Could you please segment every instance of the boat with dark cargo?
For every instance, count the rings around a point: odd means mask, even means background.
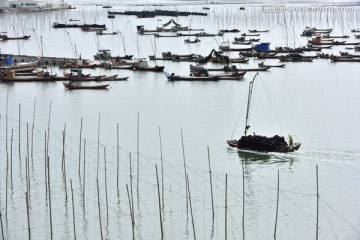
[[[258,74],[257,72],[252,80],[249,85],[248,99],[247,104],[246,116],[244,134],[239,140],[228,140],[227,142],[230,147],[236,148],[240,150],[250,151],[265,152],[275,152],[284,153],[293,152],[299,149],[302,143],[294,143],[291,135],[289,135],[289,143],[286,142],[284,137],[276,135],[272,137],[269,137],[257,135],[247,135],[247,133],[250,128],[248,124],[250,108],[251,101],[253,90],[254,83],[255,79]]]

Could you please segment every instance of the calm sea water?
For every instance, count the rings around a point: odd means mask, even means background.
[[[248,72],[243,81],[197,82],[168,82],[162,73],[136,72],[125,70],[85,70],[93,74],[117,74],[130,77],[126,82],[111,82],[111,89],[102,91],[66,91],[61,82],[0,84],[1,212],[5,239],[23,239],[28,237],[28,223],[26,209],[25,192],[30,191],[30,226],[32,239],[49,239],[51,235],[50,213],[52,209],[52,230],[54,239],[74,239],[70,178],[73,185],[76,236],[81,239],[131,239],[132,228],[126,184],[133,185],[134,232],[137,239],[161,238],[155,165],[159,169],[160,189],[164,186],[162,217],[165,239],[186,239],[194,237],[185,181],[184,162],[189,179],[191,202],[196,237],[202,239],[218,239],[227,237],[233,239],[268,239],[274,236],[278,171],[280,176],[279,210],[277,225],[277,237],[285,239],[305,239],[316,238],[316,164],[319,170],[319,237],[326,239],[360,239],[358,200],[360,196],[357,185],[360,179],[360,129],[359,94],[358,63],[333,63],[324,59],[317,59],[312,63],[287,63],[285,69],[275,69],[261,73],[256,81],[250,117],[251,132],[263,135],[291,135],[303,145],[298,152],[289,154],[265,154],[243,153],[227,147],[226,140],[241,137],[243,130],[248,86],[255,73]],[[117,16],[113,20],[107,18],[107,10],[93,6],[80,6],[74,10],[37,13],[0,15],[0,30],[12,35],[31,34],[31,41],[0,41],[1,52],[19,54],[40,55],[40,35],[45,56],[72,57],[80,54],[84,58],[92,59],[98,48],[110,49],[114,55],[124,55],[122,36],[125,37],[126,53],[140,58],[167,51],[178,54],[196,53],[206,55],[220,44],[230,42],[240,34],[229,33],[221,37],[202,38],[200,44],[185,44],[182,38],[156,38],[136,35],[136,25],[143,25],[150,30],[172,18],[139,19],[133,16]],[[261,41],[271,42],[271,46],[304,46],[308,39],[299,36],[304,27],[334,28],[334,35],[350,35],[349,41],[356,41],[349,29],[360,28],[359,8],[343,12],[285,12],[265,13],[260,5],[245,5],[246,11],[238,11],[240,5],[217,5],[210,5],[207,17],[179,17],[174,20],[185,26],[204,28],[207,33],[214,33],[221,29],[241,29],[241,33],[251,29],[270,29],[269,33],[261,34]],[[106,24],[110,31],[120,31],[121,35],[98,36],[75,29],[53,29],[52,22],[68,23],[69,19],[79,19],[81,23]],[[183,75],[189,75],[189,63],[157,61],[157,65],[165,65],[165,71]],[[51,204],[46,197],[45,172],[45,147],[47,140],[49,147]],[[215,214],[213,222],[207,146],[210,150]],[[203,5],[179,6],[155,7],[175,10],[202,11]],[[112,7],[114,11],[156,9],[151,6],[119,6]],[[30,190],[25,187],[27,155],[30,160],[29,166]],[[228,174],[227,216],[225,219],[225,174]],[[322,52],[337,54],[345,49],[343,45]],[[242,67],[256,67],[260,60],[252,59]],[[244,168],[245,197],[243,230],[243,175]],[[163,186],[161,176],[161,152],[163,157]],[[49,70],[61,75],[63,70],[53,68]],[[278,60],[265,60],[269,64],[278,64]],[[96,178],[100,183],[98,200]],[[159,128],[160,126],[162,153],[160,147]],[[116,174],[119,159],[119,180]],[[82,118],[82,132],[80,141],[80,125]],[[119,132],[119,149],[117,145],[117,132]],[[64,160],[66,173],[61,170]],[[10,162],[13,167],[11,179]]]

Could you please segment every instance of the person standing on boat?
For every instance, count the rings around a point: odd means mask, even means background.
[[[289,147],[292,148],[293,148],[293,144],[294,144],[292,135],[289,135]]]

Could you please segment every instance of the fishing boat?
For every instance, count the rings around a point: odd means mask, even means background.
[[[96,32],[105,31],[108,29],[104,27],[94,27],[84,26],[86,27],[81,27],[81,31],[88,32]]]
[[[352,29],[351,32],[360,32],[360,29]]]
[[[355,35],[354,34],[355,38],[360,39],[360,35]]]
[[[79,89],[105,89],[111,84],[97,85],[82,85],[74,84],[71,82],[63,82],[63,86],[64,85],[66,89],[72,90]]]
[[[301,55],[295,54],[291,56],[279,56],[279,60],[282,62],[312,62],[314,58],[306,58]]]
[[[239,140],[228,140],[227,142],[230,147],[236,148],[240,150],[252,151],[265,152],[277,152],[284,153],[293,152],[299,149],[302,143],[293,143],[293,139],[291,135],[289,135],[289,143],[286,142],[284,137],[276,135],[272,137],[269,137],[257,135],[247,135],[247,133],[250,128],[248,124],[250,109],[251,100],[252,96],[255,79],[258,74],[257,72],[249,85],[249,88],[246,114],[244,134]]]
[[[236,33],[242,31],[238,29],[222,29],[218,31],[221,31],[219,32],[228,33]]]
[[[323,37],[321,38],[349,38],[349,36],[347,35],[336,36],[334,35],[325,34],[321,36]]]
[[[248,34],[244,33],[242,34],[240,35],[245,37],[246,36],[260,36],[260,34]]]
[[[253,47],[243,48],[232,48],[228,46],[224,45],[220,45],[219,48],[220,50],[225,51],[252,51],[253,49]]]
[[[256,30],[247,30],[251,33],[259,33],[257,32],[262,33],[269,32],[269,30],[258,30],[254,29]]]
[[[200,39],[196,37],[194,40],[190,40],[190,37],[189,39],[185,39],[184,42],[187,43],[197,43],[201,41]]]
[[[111,51],[107,49],[99,49],[97,53],[94,55],[94,59],[99,60],[108,60],[112,58],[111,55]]]
[[[360,42],[357,42],[349,43],[345,41],[340,41],[324,42],[314,42],[311,40],[309,40],[308,43],[316,45],[359,45],[360,43]]]
[[[0,65],[0,70],[10,70],[19,71],[24,70],[28,71],[30,69],[34,69],[30,71],[32,71],[35,69],[38,64],[40,60],[41,59],[37,59],[37,60],[29,62],[26,62],[14,63],[10,65]]]
[[[284,68],[286,64],[272,65],[268,65],[263,62],[257,64],[259,65],[257,66],[261,67],[265,67],[274,68],[272,67]]]
[[[239,37],[241,38],[234,37],[235,42],[236,41],[242,42],[246,41],[244,42],[248,41],[253,42],[257,42],[261,40],[258,38],[257,39],[253,38],[247,39],[244,37]]]
[[[248,42],[238,41],[233,41],[232,43],[236,45],[248,45],[252,44],[252,42]]]
[[[347,56],[355,58],[359,58],[360,56],[360,54],[351,54],[348,52],[343,52],[341,51],[339,52],[341,56]]]
[[[147,61],[144,59],[139,59],[138,65],[134,66],[133,65],[133,70],[144,71],[148,71],[161,72],[163,71],[165,67],[163,66],[157,66],[157,65],[153,67],[151,67],[149,66]]]
[[[220,68],[204,68],[208,71],[216,71],[233,72],[239,72],[246,71],[244,72],[251,71],[266,71],[271,68],[267,66],[261,67],[263,66],[259,66],[259,68],[238,68],[234,65],[230,66],[224,66]],[[190,65],[190,69],[191,69],[195,66]]]
[[[116,31],[112,32],[108,32],[98,31],[97,30],[96,35],[116,35],[120,33],[118,32],[114,32]]]
[[[164,72],[165,75],[169,81],[218,81],[219,79],[218,77],[208,76],[185,76],[175,75],[174,73],[170,74],[166,72]]]
[[[211,34],[204,32],[200,32],[198,33],[187,33],[189,34],[181,33],[176,33],[176,35],[180,37],[181,36],[188,36],[203,37],[209,37],[218,36],[222,36],[223,34],[224,33],[220,32],[216,34]]]
[[[27,40],[32,36],[28,35],[25,35],[21,37],[9,37],[6,35],[0,35],[0,39],[5,40]]]
[[[343,57],[331,56],[330,58],[332,62],[360,62],[360,59],[358,58],[349,58]]]

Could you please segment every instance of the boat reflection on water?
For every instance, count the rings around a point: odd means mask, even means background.
[[[279,153],[281,154],[275,153],[266,153],[250,151],[244,151],[242,150],[237,152],[240,160],[245,162],[243,163],[246,165],[255,164],[270,164],[285,163],[289,163],[289,169],[292,166],[296,159],[297,158],[293,155],[285,154]]]
[[[246,162],[255,162],[253,161],[260,162],[267,162],[271,160],[272,156],[272,155],[265,153],[258,152],[246,151],[238,151],[238,156],[239,154],[240,159]]]

